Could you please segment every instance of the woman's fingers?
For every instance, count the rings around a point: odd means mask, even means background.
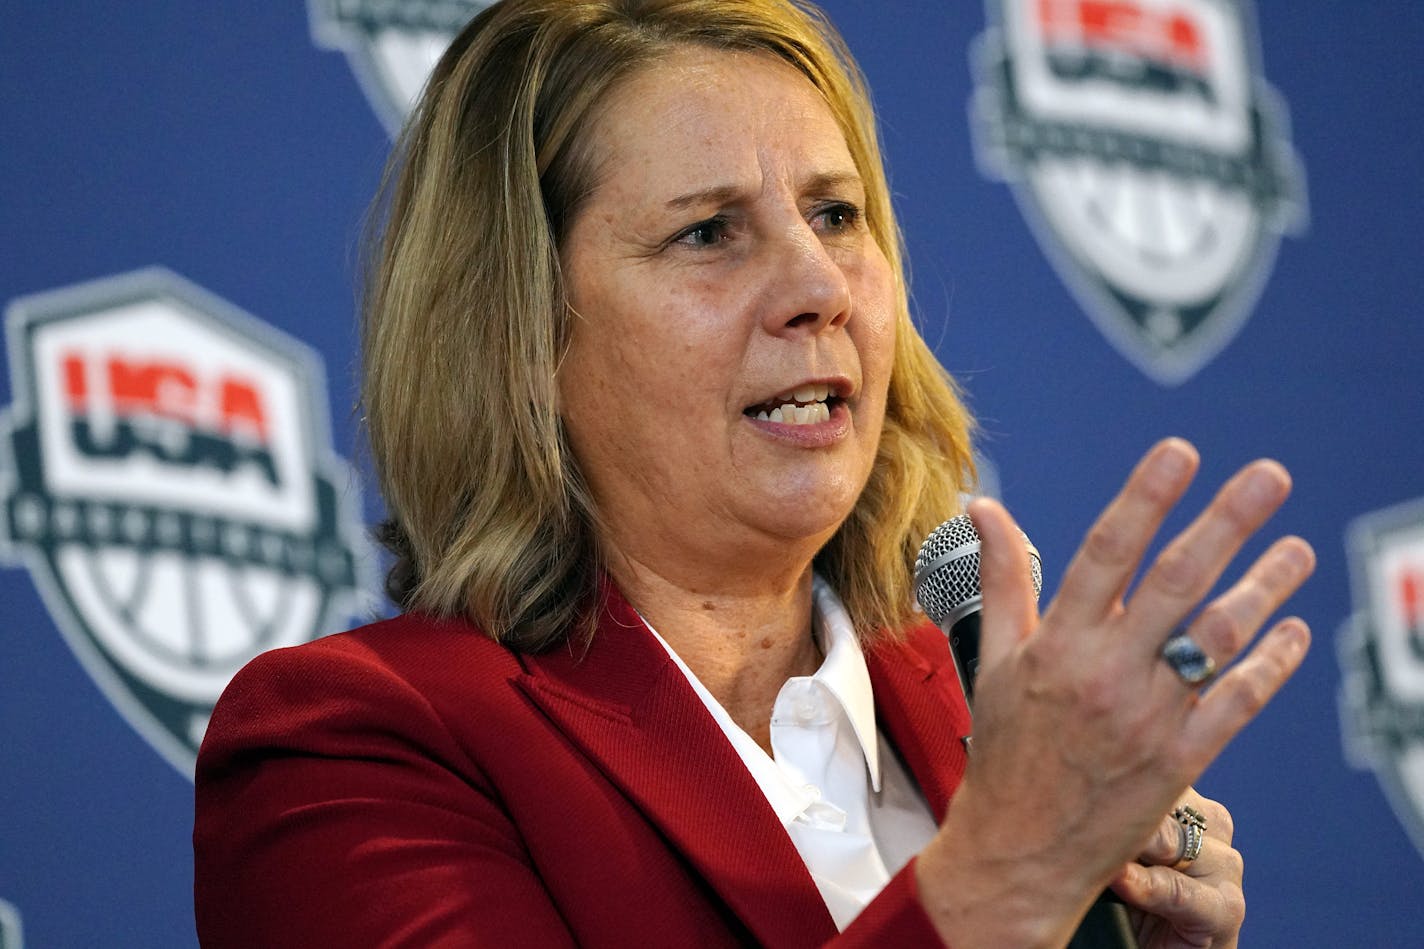
[[[1128,601],[1126,617],[1132,629],[1141,633],[1133,638],[1142,653],[1156,653],[1165,638],[1156,634],[1173,629],[1209,591],[1242,545],[1288,497],[1291,481],[1285,469],[1275,461],[1261,460],[1245,467],[1225,484],[1202,513],[1162,551]]]
[[[1187,630],[1195,642],[1222,668],[1250,642],[1262,625],[1311,574],[1315,565],[1315,554],[1309,544],[1297,537],[1286,537],[1275,542],[1251,567],[1241,579],[1193,620]]]
[[[1132,472],[1123,488],[1095,522],[1065,572],[1052,611],[1066,629],[1078,629],[1098,624],[1117,609],[1129,582],[1136,573],[1143,554],[1166,514],[1180,499],[1196,472],[1200,460],[1194,448],[1182,439],[1168,438],[1154,446]]]
[[[1169,814],[1162,818],[1152,836],[1137,858],[1138,863],[1145,865],[1162,866],[1173,866],[1179,863],[1182,858],[1186,841],[1182,831],[1182,825]]]
[[[1140,944],[1149,949],[1234,945],[1245,911],[1242,888],[1243,866],[1241,855],[1230,844],[1233,828],[1230,813],[1222,806],[1189,789],[1178,802],[1178,809],[1188,808],[1206,826],[1193,859],[1182,859],[1188,838],[1175,812],[1164,817],[1136,862],[1121,869],[1110,885],[1127,904],[1145,914],[1139,925]]]
[[[1146,929],[1153,936],[1142,943],[1155,947],[1189,947],[1233,944],[1245,914],[1240,855],[1231,846],[1208,838],[1199,858],[1187,867],[1195,872],[1186,872],[1165,866],[1126,865],[1111,885],[1113,890],[1130,906],[1154,917]]]
[[[1196,861],[1182,862],[1188,841],[1183,822],[1177,818],[1175,812],[1163,816],[1152,836],[1137,857],[1138,864],[1172,867],[1192,875],[1200,875],[1211,870],[1212,860],[1200,863]],[[1195,811],[1204,824],[1203,847],[1207,838],[1229,847],[1234,835],[1234,822],[1228,810],[1221,804],[1205,797],[1190,788],[1178,802],[1178,808],[1188,807]]]
[[[1035,628],[1038,616],[1027,551],[1017,525],[1000,503],[987,498],[978,498],[970,504],[967,511],[981,539],[980,581],[984,602],[981,621],[980,666],[987,669],[1007,656],[1022,638]]]
[[[1208,688],[1184,723],[1181,748],[1188,772],[1198,773],[1205,768],[1235,735],[1255,717],[1300,665],[1310,644],[1310,630],[1302,619],[1292,617],[1277,623],[1243,658],[1224,673]]]

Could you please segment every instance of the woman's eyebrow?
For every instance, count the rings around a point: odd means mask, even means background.
[[[724,204],[732,201],[741,195],[743,189],[734,184],[724,184],[701,189],[671,198],[664,204],[667,210],[678,211],[706,204]],[[818,173],[805,180],[800,187],[803,192],[820,193],[839,190],[847,187],[864,188],[860,175],[852,171],[838,171]]]
[[[859,174],[852,171],[844,172],[828,172],[814,175],[802,184],[802,191],[810,193],[820,193],[833,192],[846,188],[863,189],[863,183]]]
[[[733,200],[741,194],[743,189],[735,185],[725,184],[702,189],[675,197],[666,202],[665,207],[669,210],[677,211],[705,204],[724,204]]]

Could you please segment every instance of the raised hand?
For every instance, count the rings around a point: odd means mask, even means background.
[[[918,874],[931,915],[954,945],[1062,945],[1093,896],[1143,851],[1186,789],[1297,668],[1309,644],[1309,630],[1300,619],[1284,619],[1253,644],[1257,631],[1313,570],[1314,554],[1303,540],[1289,536],[1276,542],[1226,592],[1203,605],[1203,601],[1240,547],[1284,501],[1291,485],[1287,472],[1272,460],[1251,463],[1230,479],[1200,515],[1163,549],[1133,590],[1128,591],[1154,535],[1192,480],[1199,463],[1194,448],[1180,439],[1167,439],[1151,449],[1091,529],[1065,573],[1058,594],[1040,618],[1034,603],[1023,546],[1010,515],[996,502],[979,499],[969,509],[982,539],[983,610],[980,673],[976,687],[974,756],[942,832],[922,855]],[[1222,673],[1205,688],[1185,681],[1161,656],[1163,645],[1177,631],[1185,631]],[[934,874],[943,872],[964,897],[993,904],[1016,927],[980,944],[984,920],[971,920],[957,900],[941,901]]]

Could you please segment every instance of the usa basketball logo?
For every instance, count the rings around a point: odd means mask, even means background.
[[[1420,852],[1424,855],[1424,499],[1413,503],[1367,516],[1352,524],[1349,535],[1355,615],[1344,626],[1338,641],[1344,678],[1340,703],[1347,756],[1355,766],[1375,770],[1396,813],[1407,828]]]
[[[374,110],[393,137],[399,130],[438,59],[454,37],[490,0],[307,0],[312,36],[319,47],[343,52]]]
[[[0,899],[0,949],[23,949],[23,932],[19,914],[12,905]]]
[[[1257,300],[1274,260],[1281,235],[1304,227],[1304,177],[1288,137],[1284,107],[1261,75],[1259,45],[1248,0],[988,0],[990,27],[975,52],[977,83],[971,121],[981,167],[988,176],[1009,181],[1041,247],[1091,318],[1119,351],[1160,384],[1175,385],[1189,378],[1233,338]]]
[[[356,510],[354,475],[330,450],[323,375],[315,354],[269,326],[165,270],[153,269],[17,300],[8,308],[7,327],[14,402],[4,422],[0,453],[7,465],[1,528],[9,556],[27,565],[54,620],[87,671],[117,708],[163,756],[189,776],[212,706],[235,671],[261,650],[300,643],[339,628],[370,603],[370,557]]]

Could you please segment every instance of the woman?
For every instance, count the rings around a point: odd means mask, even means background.
[[[969,508],[984,540],[985,633],[971,759],[965,751],[969,722],[943,636],[913,611],[908,565],[922,536],[953,509],[970,472],[967,415],[909,320],[896,232],[865,91],[836,35],[815,13],[781,0],[506,0],[478,16],[442,59],[398,152],[367,304],[363,398],[398,562],[389,584],[404,616],[258,659],[236,678],[216,710],[199,761],[195,836],[197,928],[208,945],[843,945],[1064,946],[1094,896],[1109,884],[1130,907],[1146,946],[1234,946],[1242,917],[1241,868],[1227,813],[1188,786],[1296,668],[1309,640],[1304,623],[1287,619],[1248,649],[1253,634],[1312,569],[1308,545],[1284,538],[1183,628],[1233,554],[1286,497],[1289,477],[1272,461],[1243,468],[1125,595],[1155,529],[1189,484],[1197,457],[1178,439],[1154,447],[1092,529],[1042,618],[1011,518],[986,499]],[[1196,652],[1197,669],[1161,658],[1167,639]],[[1205,673],[1242,657],[1203,692]]]

